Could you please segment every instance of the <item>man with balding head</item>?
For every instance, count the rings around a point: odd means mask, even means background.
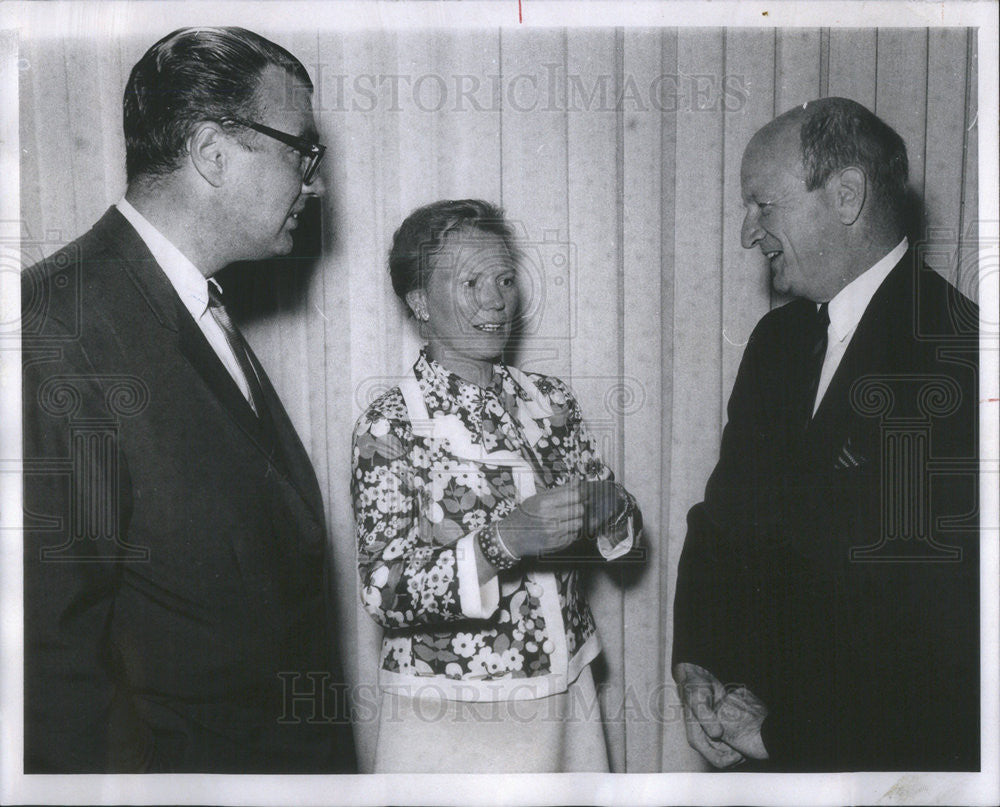
[[[754,134],[744,153],[740,176],[745,209],[741,244],[764,253],[775,291],[798,298],[764,316],[749,339],[731,396],[719,459],[702,500],[690,512],[675,596],[674,674],[684,703],[689,743],[713,766],[773,770],[979,770],[979,657],[977,476],[978,307],[926,266],[907,237],[907,156],[902,138],[867,109],[848,99],[826,98],[790,110]]]

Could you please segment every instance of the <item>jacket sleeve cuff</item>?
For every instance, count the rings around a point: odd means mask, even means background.
[[[622,528],[625,534],[617,543],[613,543],[611,537],[602,533],[597,536],[596,543],[599,552],[605,560],[613,561],[631,552],[636,542],[636,535],[633,526],[633,521],[630,517],[625,522]]]
[[[491,617],[499,605],[499,585],[497,575],[492,576],[485,584],[480,585],[475,548],[476,532],[463,536],[455,545],[456,564],[459,588],[459,597],[461,610],[464,616],[475,619],[486,619]]]

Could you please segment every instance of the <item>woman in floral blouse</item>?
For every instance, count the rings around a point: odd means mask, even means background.
[[[371,403],[354,431],[352,489],[363,606],[384,629],[379,681],[382,692],[376,771],[451,772],[608,770],[608,759],[591,665],[601,648],[574,559],[635,557],[642,519],[635,502],[600,458],[571,390],[557,378],[522,372],[500,360],[520,307],[514,237],[500,209],[479,200],[441,201],[413,211],[395,235],[389,261],[394,289],[419,323],[427,344],[403,382]]]

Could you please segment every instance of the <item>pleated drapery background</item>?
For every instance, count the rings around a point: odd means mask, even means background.
[[[325,494],[336,573],[337,635],[360,706],[356,734],[364,765],[372,761],[378,628],[359,607],[349,489],[351,425],[369,401],[408,371],[421,342],[392,292],[384,262],[393,231],[414,207],[441,198],[479,197],[501,203],[523,233],[529,318],[518,361],[523,368],[560,375],[573,386],[612,466],[643,506],[649,552],[644,568],[592,574],[590,596],[605,648],[601,685],[614,769],[620,772],[699,770],[699,759],[687,746],[669,671],[673,586],[688,508],[699,500],[717,455],[728,395],[747,339],[756,321],[774,304],[761,254],[740,248],[739,158],[752,133],[781,111],[819,96],[846,95],[873,109],[904,137],[909,151],[912,186],[927,202],[920,226],[928,263],[976,297],[977,144],[976,31],[964,29],[511,29],[274,33],[259,28],[305,62],[316,83],[317,122],[329,152],[322,171],[327,193],[300,228],[295,256],[227,271],[222,281],[312,458]],[[156,37],[33,39],[20,43],[21,226],[36,253],[47,252],[84,232],[125,190],[120,98],[130,68]]]

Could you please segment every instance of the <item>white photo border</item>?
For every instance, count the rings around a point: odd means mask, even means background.
[[[1000,502],[998,439],[1000,369],[996,336],[981,337],[982,526],[982,772],[976,773],[751,774],[677,773],[648,774],[263,776],[255,775],[24,775],[22,760],[22,617],[20,445],[21,394],[19,344],[15,341],[0,349],[0,562],[0,802],[7,804],[251,804],[260,805],[395,804],[605,804],[609,805],[750,803],[784,805],[889,803],[995,804],[1000,802],[1000,680],[998,664],[1000,554],[997,545]],[[168,30],[185,25],[239,24],[273,31],[300,31],[303,18],[315,29],[539,27],[935,27],[978,27],[979,85],[980,302],[984,322],[997,322],[1000,225],[982,214],[998,211],[998,26],[995,2],[821,2],[553,2],[549,0],[498,0],[494,2],[235,2],[3,2],[0,6],[0,193],[0,240],[16,240],[20,220],[18,138],[17,101],[18,40],[96,34],[105,37],[149,32],[151,43]],[[19,282],[15,272],[0,271],[0,322],[14,322],[19,315]]]

